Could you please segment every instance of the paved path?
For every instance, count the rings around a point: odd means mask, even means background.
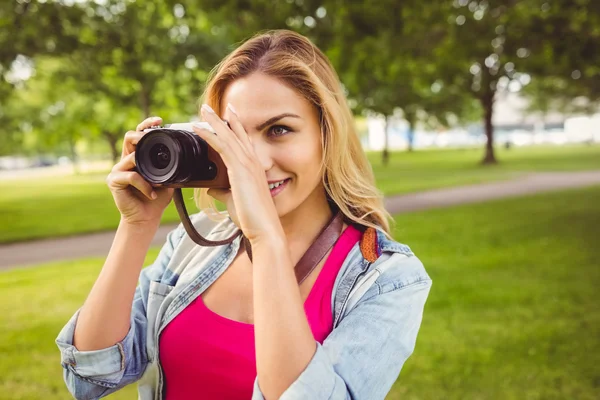
[[[391,197],[386,199],[385,204],[387,209],[394,214],[480,202],[495,199],[527,195],[537,193],[589,186],[600,185],[600,171],[584,171],[582,172],[540,173],[528,174],[513,180],[440,189]],[[114,231],[63,238],[48,239],[4,245],[0,245],[0,270],[18,266],[34,265],[45,262],[96,256],[102,257],[106,255],[110,248],[114,235]],[[153,241],[153,245],[158,246],[163,244],[167,233],[176,226],[171,224],[160,227]]]

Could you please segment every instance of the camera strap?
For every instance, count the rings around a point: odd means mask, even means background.
[[[298,284],[300,284],[306,279],[337,241],[341,234],[343,226],[343,214],[337,210],[334,215],[295,266],[295,273]],[[182,223],[187,233],[192,240],[199,245],[204,246],[216,246],[229,244],[239,236],[241,235],[244,246],[248,256],[252,262],[252,252],[249,240],[244,236],[242,231],[239,230],[229,238],[222,240],[214,241],[206,239],[197,232],[190,219],[185,206],[181,190],[177,187],[174,191],[174,201]]]

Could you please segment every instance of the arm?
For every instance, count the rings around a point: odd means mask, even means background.
[[[64,379],[69,390],[76,399],[100,398],[107,395],[123,387],[140,379],[148,362],[146,350],[146,310],[150,281],[159,280],[166,268],[175,247],[185,232],[181,227],[169,233],[166,242],[153,265],[139,272],[143,258],[139,262],[139,266],[134,264],[115,266],[120,252],[128,253],[123,246],[129,243],[129,239],[121,237],[122,244],[114,244],[102,272],[84,305],[71,319],[58,335],[56,342],[60,350]],[[92,343],[93,349],[85,350],[73,345],[85,307],[97,318],[89,318],[88,323],[99,323],[98,329],[104,329],[113,338],[100,342]],[[122,254],[122,261],[134,262],[139,255],[130,255]],[[111,278],[119,282],[114,284],[124,292],[118,294],[110,284]],[[94,289],[98,308],[97,312],[90,301]],[[97,316],[107,313],[104,322]],[[119,230],[114,241],[119,241]],[[106,308],[109,304],[113,305],[114,309]],[[130,270],[137,269],[137,276]],[[102,294],[103,287],[109,291]],[[135,287],[139,276],[139,287]],[[131,283],[131,275],[136,279]],[[124,273],[128,277],[121,278]],[[129,295],[133,298],[127,301]],[[112,324],[112,327],[102,326]],[[124,314],[126,321],[122,320]],[[126,292],[131,289],[131,294]]]
[[[74,334],[73,344],[79,351],[89,351],[102,349],[114,345],[125,337],[130,328],[131,306],[142,266],[152,240],[159,226],[134,225],[121,222],[118,228],[110,251],[103,267],[85,302],[80,311]]]
[[[383,274],[363,297],[352,311],[346,316],[322,344],[316,343],[316,350],[308,365],[299,376],[281,395],[281,400],[308,399],[384,399],[397,378],[404,363],[413,352],[422,318],[424,305],[431,286],[431,281],[425,272],[419,259],[413,256],[399,262],[401,276],[391,280]],[[263,398],[263,384],[260,374],[255,382],[253,399],[270,399],[268,392]]]
[[[282,234],[279,243],[274,239],[253,244],[253,281],[254,315],[256,358],[258,378],[268,399],[277,399],[300,375],[309,363],[316,349],[316,343],[306,317],[301,296],[289,252],[285,243],[285,239]]]

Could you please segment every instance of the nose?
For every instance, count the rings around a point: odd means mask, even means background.
[[[271,146],[263,140],[258,138],[254,137],[251,140],[252,145],[257,156],[261,164],[265,171],[270,170],[273,166],[273,159],[271,153]]]

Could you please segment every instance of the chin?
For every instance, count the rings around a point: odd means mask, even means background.
[[[293,211],[298,207],[298,204],[290,204],[290,202],[285,200],[288,200],[286,199],[274,199],[275,205],[277,212],[278,216],[280,219],[291,213]]]
[[[292,190],[287,193],[283,192],[278,196],[273,199],[278,215],[280,219],[294,212],[302,206],[302,205],[307,199],[306,195],[300,194]]]
[[[324,187],[317,182],[312,190],[306,191],[306,183],[300,187],[295,177],[287,188],[278,195],[272,198],[274,202],[279,218],[281,219],[302,208],[308,207],[312,208],[320,206],[322,199],[326,202],[326,196]],[[313,183],[310,181],[309,185]]]

